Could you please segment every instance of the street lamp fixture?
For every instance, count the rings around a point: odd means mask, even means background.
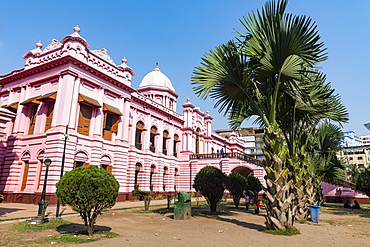
[[[52,162],[51,159],[46,158],[43,162],[46,167],[44,181],[43,188],[41,196],[41,200],[38,203],[39,207],[38,212],[38,217],[41,217],[43,222],[44,218],[44,214],[45,216],[44,207],[45,202],[46,190],[47,180],[49,167]]]

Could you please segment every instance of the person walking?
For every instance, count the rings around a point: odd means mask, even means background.
[[[245,198],[246,210],[249,210],[249,204],[250,200],[248,195],[246,194],[244,198]]]
[[[261,204],[261,202],[258,198],[258,201],[254,204],[255,214],[258,214],[260,210]]]

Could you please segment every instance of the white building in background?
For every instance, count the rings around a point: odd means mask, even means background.
[[[363,135],[365,136],[360,136],[361,144],[364,145],[370,145],[370,135]]]
[[[354,131],[347,131],[343,132],[344,136],[342,143],[342,149],[338,152],[338,156],[343,159],[347,164],[352,165],[356,165],[360,168],[370,167],[370,135],[357,136]]]
[[[361,146],[370,145],[370,135],[366,135],[358,136],[353,130],[349,131],[343,132],[344,136],[343,140],[341,145],[342,145],[343,148],[348,147],[356,147]]]
[[[341,146],[345,148],[346,147],[350,147],[361,146],[362,144],[360,137],[357,136],[353,130],[349,131],[343,132],[344,136]]]
[[[241,138],[244,142],[244,150],[245,154],[259,160],[264,160],[265,158],[263,154],[264,143],[263,142],[263,137],[265,132],[265,128],[239,128],[235,130],[233,132],[238,133],[240,140]],[[221,130],[216,130],[215,132],[220,135],[223,136],[229,136],[233,131],[232,129],[225,129]]]

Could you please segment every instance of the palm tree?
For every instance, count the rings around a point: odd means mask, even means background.
[[[348,164],[346,167],[346,173],[347,179],[351,182],[356,183],[356,181],[361,171],[359,170],[361,169],[359,169],[357,164]]]
[[[339,126],[333,124],[327,121],[324,121],[314,128],[311,134],[307,136],[308,140],[306,158],[308,172],[305,177],[304,186],[296,189],[297,210],[295,218],[298,220],[303,220],[308,218],[309,214],[308,205],[310,204],[323,205],[323,196],[321,190],[321,182],[323,178],[330,179],[340,178],[343,172],[344,166],[341,160],[337,158],[336,154],[339,149],[343,134]]]
[[[293,183],[297,184],[297,180],[303,181],[309,170],[304,153],[306,146],[297,146],[298,140],[302,141],[307,134],[302,130],[318,123],[321,118],[330,117],[337,121],[346,121],[346,110],[341,104],[339,98],[325,81],[323,76],[315,70],[315,66],[326,58],[325,50],[316,29],[310,18],[285,14],[287,0],[282,0],[277,2],[267,2],[265,6],[261,11],[253,12],[241,20],[247,32],[246,34],[241,33],[237,41],[230,41],[217,47],[204,55],[201,65],[196,67],[192,78],[194,90],[199,97],[205,99],[209,97],[216,100],[215,105],[220,111],[228,115],[231,127],[237,127],[245,120],[253,116],[257,116],[256,122],[266,127],[264,154],[266,158],[265,165],[267,186],[265,192],[267,199],[266,207],[267,211],[266,224],[269,229],[287,229],[292,227],[296,208],[294,203],[295,197],[295,191]],[[326,110],[319,106],[324,103]]]

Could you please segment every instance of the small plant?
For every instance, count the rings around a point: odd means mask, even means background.
[[[145,196],[149,196],[150,194],[150,192],[143,191],[139,190],[133,190],[132,193],[133,196],[138,197],[141,199],[139,200],[143,200]]]
[[[270,230],[264,230],[265,233],[267,233],[275,235],[282,235],[289,236],[296,235],[300,234],[300,232],[297,228],[293,227],[289,229]]]
[[[133,196],[138,197],[139,197],[139,200],[144,200],[144,210],[147,211],[149,210],[150,203],[152,198],[151,199],[150,192],[143,191],[139,190],[133,190],[132,193]]]
[[[0,193],[0,202],[4,200],[4,195]]]
[[[161,195],[156,196],[153,200],[162,200],[163,198],[163,196]]]

